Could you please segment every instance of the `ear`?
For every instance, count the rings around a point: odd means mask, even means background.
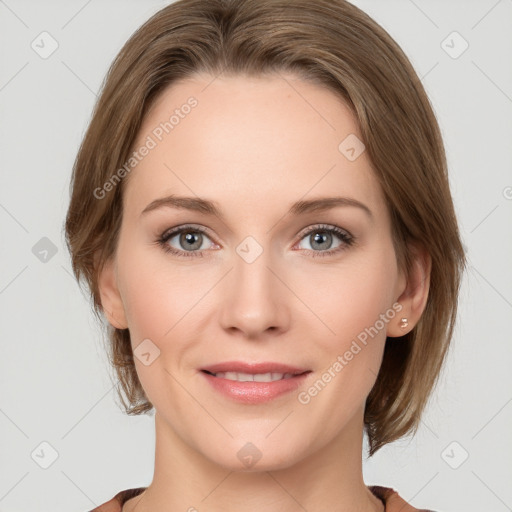
[[[104,266],[100,272],[98,279],[98,286],[100,294],[102,309],[110,324],[114,327],[120,329],[126,329],[128,326],[121,296],[117,284],[117,275],[114,261],[111,258]]]
[[[411,331],[418,322],[426,306],[430,284],[431,262],[431,257],[425,248],[417,244],[410,244],[409,249],[412,259],[412,263],[410,271],[408,275],[401,274],[399,296],[396,301],[403,307],[388,325],[387,336],[394,337],[402,336]],[[403,318],[407,319],[408,325],[404,328],[400,327]]]

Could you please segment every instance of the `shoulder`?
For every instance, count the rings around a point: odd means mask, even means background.
[[[429,509],[417,509],[408,503],[400,496],[398,492],[391,488],[387,487],[373,485],[375,486],[368,486],[371,492],[385,503],[386,508],[386,512],[436,512]]]
[[[146,488],[144,487],[139,487],[120,491],[110,500],[97,507],[89,512],[122,512],[122,507],[126,501],[142,493]]]

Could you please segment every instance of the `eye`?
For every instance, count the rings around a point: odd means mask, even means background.
[[[329,256],[341,252],[354,243],[354,237],[344,230],[336,226],[318,225],[310,229],[302,236],[301,240],[306,240],[310,245],[311,249],[307,249],[313,257],[319,257]],[[333,236],[342,241],[333,249],[331,249],[333,242]]]
[[[165,232],[161,236],[157,241],[162,247],[164,251],[178,256],[189,257],[203,257],[203,253],[198,251],[206,250],[203,245],[205,238],[209,238],[206,234],[207,230],[201,227],[188,225]],[[177,238],[178,247],[182,247],[185,249],[176,249],[169,244],[173,238]]]
[[[187,225],[165,231],[158,239],[157,243],[162,247],[165,252],[173,254],[180,257],[204,257],[203,253],[207,248],[204,247],[205,240],[209,239],[206,229],[200,226]],[[301,240],[305,240],[309,242],[311,249],[306,249],[313,257],[324,256],[329,256],[341,252],[354,243],[355,238],[346,231],[336,226],[320,225],[311,227],[302,235]],[[341,241],[334,249],[331,249],[333,242],[333,237]],[[177,239],[173,244],[177,244],[178,248],[173,247],[170,243],[173,239]]]

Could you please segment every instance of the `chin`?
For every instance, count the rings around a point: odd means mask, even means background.
[[[274,443],[267,440],[263,434],[260,441],[247,441],[231,440],[217,445],[219,449],[212,453],[210,449],[202,453],[213,463],[227,470],[235,472],[252,473],[267,471],[273,471],[285,469],[295,464],[300,458],[300,452],[297,446],[285,446],[277,436]]]

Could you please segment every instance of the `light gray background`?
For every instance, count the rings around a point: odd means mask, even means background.
[[[87,301],[72,276],[62,230],[69,198],[68,188],[72,164],[107,68],[128,37],[139,25],[168,2],[159,1],[95,0],[50,1],[0,0],[0,145],[1,163],[0,216],[1,230],[0,303],[2,338],[0,364],[0,511],[84,512],[107,500],[121,489],[148,485],[152,478],[154,450],[153,416],[127,417],[117,406],[100,335]],[[443,512],[512,510],[512,349],[510,330],[512,315],[512,64],[512,0],[451,1],[401,0],[394,1],[360,0],[354,2],[388,30],[411,59],[429,95],[440,122],[447,149],[453,195],[470,264],[462,289],[459,319],[448,364],[415,438],[394,443],[363,464],[366,483],[392,486],[411,504]],[[60,46],[45,60],[30,47],[43,30],[49,32]],[[470,44],[459,58],[449,56],[441,44],[455,30]],[[43,263],[31,249],[45,236],[55,245],[58,252]],[[40,444],[47,441],[59,456],[46,470],[39,465],[51,462],[51,448]],[[446,43],[460,50],[461,40]],[[462,462],[465,451],[470,455],[457,469],[451,468]]]

